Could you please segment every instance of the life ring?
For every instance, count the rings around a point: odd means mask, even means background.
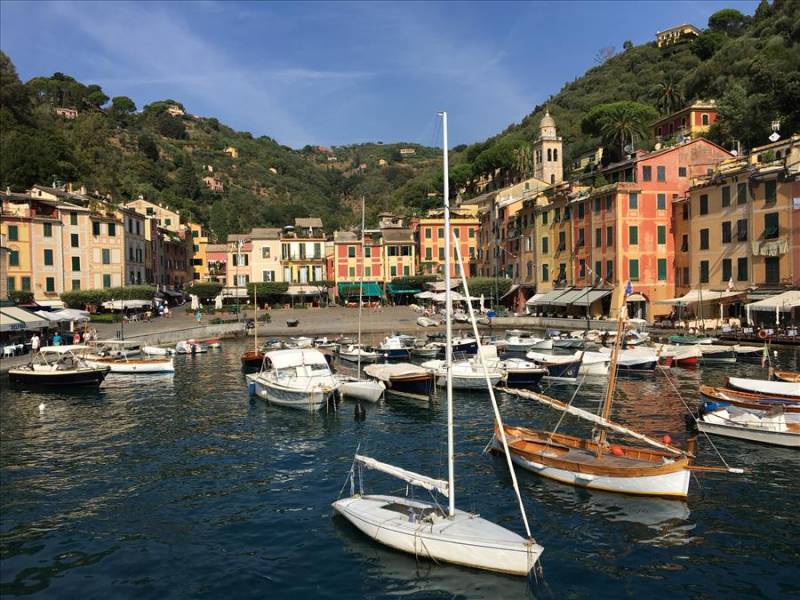
[[[758,333],[758,337],[761,339],[766,339],[768,336],[767,332],[764,330],[760,330]]]

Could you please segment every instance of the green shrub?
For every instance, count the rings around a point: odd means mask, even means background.
[[[118,317],[117,313],[99,313],[93,314],[90,317],[91,322],[108,323],[118,322]]]
[[[271,322],[271,315],[268,313],[264,313],[260,315],[259,314],[258,321],[267,322],[267,323]]]
[[[34,296],[33,292],[29,291],[17,290],[11,290],[8,295],[9,299],[16,305],[25,304],[31,304],[34,300]]]
[[[99,306],[104,302],[112,300],[146,300],[151,301],[154,297],[156,292],[156,288],[145,285],[135,285],[133,286],[128,286],[109,288],[78,290],[69,291],[61,294],[61,300],[70,308],[84,309],[87,306]]]
[[[248,299],[251,299],[255,288],[256,298],[263,302],[273,302],[279,297],[285,294],[288,290],[289,285],[288,282],[255,282],[247,284],[247,289]]]
[[[222,283],[208,281],[210,282],[195,282],[187,290],[189,294],[196,295],[202,301],[207,301],[213,299],[220,294],[223,287],[224,287]]]

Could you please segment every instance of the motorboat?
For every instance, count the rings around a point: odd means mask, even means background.
[[[476,339],[471,337],[453,337],[451,345],[453,354],[456,356],[462,357],[474,355],[478,352],[478,343]],[[439,356],[442,357],[445,353],[446,343],[444,342],[435,341],[430,343],[439,347]]]
[[[166,356],[175,354],[175,350],[172,348],[163,348],[155,346],[143,346],[141,350],[144,355],[149,356]]]
[[[210,349],[219,349],[223,346],[221,340],[217,339],[211,339],[209,340],[205,340],[203,343]]]
[[[453,389],[483,389],[487,386],[483,367],[480,362],[480,358],[476,357],[471,359],[453,362],[451,368]],[[447,374],[444,360],[437,359],[424,362],[420,365],[436,375],[436,382],[438,386],[443,387],[447,384]],[[497,367],[497,362],[492,366],[487,365],[488,373],[492,385],[497,385],[504,377],[504,372]]]
[[[365,367],[364,373],[368,376],[385,384],[387,391],[395,395],[419,399],[429,399],[433,393],[434,385],[434,374],[425,368],[409,363],[391,363],[389,364],[372,364]]]
[[[303,336],[293,337],[289,339],[289,343],[290,347],[300,349],[310,348],[314,347],[314,339],[309,337]]]
[[[429,317],[422,316],[417,318],[416,322],[419,326],[427,328],[428,327],[434,327],[439,325],[439,322]]]
[[[619,351],[617,367],[620,372],[654,372],[659,362],[659,356],[656,350],[649,348],[631,348],[627,349],[620,349]],[[607,348],[601,348],[600,352],[610,357],[613,349]]]
[[[103,340],[94,340],[87,342],[88,349],[85,354],[97,357],[113,357],[118,358],[135,356],[141,353],[142,347],[140,342],[132,340],[116,340],[107,339]]]
[[[610,361],[610,357],[607,353],[583,351],[577,351],[572,354],[548,354],[531,351],[526,354],[526,358],[538,363],[553,363],[570,364],[578,361],[580,364],[577,374],[582,375],[603,376],[608,374],[608,369]]]
[[[780,406],[767,410],[755,410],[739,407],[724,403],[706,402],[701,408],[700,414],[696,422],[698,428],[701,432],[772,445],[788,447],[800,447],[800,413],[786,413]]]
[[[175,373],[174,362],[172,357],[144,358],[133,358],[123,357],[119,358],[109,357],[107,358],[87,358],[87,364],[95,366],[99,366],[106,365],[110,367],[110,372],[124,374],[152,374]]]
[[[17,384],[50,387],[68,388],[72,386],[99,386],[112,369],[107,365],[92,365],[84,357],[91,349],[84,345],[68,345],[64,346],[48,346],[41,348],[39,352],[33,355],[30,364],[10,369],[8,372],[10,383]]]
[[[505,373],[505,384],[510,387],[532,387],[538,385],[541,379],[548,374],[548,370],[534,362],[518,358],[508,358],[499,362],[498,367]]]
[[[181,341],[176,344],[175,351],[178,354],[199,354],[208,352],[208,348],[204,345],[199,343],[193,339]]]
[[[741,391],[767,394],[771,396],[796,399],[800,400],[800,382],[794,382],[774,381],[733,377],[728,377],[727,382],[727,387]]]
[[[671,344],[680,345],[708,345],[713,344],[719,340],[713,337],[707,336],[685,335],[673,335],[668,338],[668,342]]]
[[[440,350],[439,346],[434,344],[429,343],[422,346],[416,346],[411,349],[411,353],[412,357],[417,358],[436,358],[439,354]]]
[[[735,363],[737,360],[737,354],[733,346],[706,344],[700,344],[696,346],[701,352],[702,354],[700,359],[701,363],[713,364],[714,363]]]
[[[547,354],[543,354],[535,352],[528,352],[525,357],[539,366],[546,369],[547,373],[544,378],[557,381],[573,382],[577,382],[578,375],[581,367],[582,359],[576,359],[573,355],[563,356]]]
[[[411,348],[407,342],[399,336],[394,336],[387,336],[377,348],[379,354],[387,359],[400,360],[409,360]]]
[[[763,346],[743,345],[737,344],[733,346],[737,362],[756,363],[761,363],[765,350]]]
[[[360,380],[356,378],[337,375],[339,382],[339,394],[342,399],[352,398],[358,400],[364,400],[370,402],[378,402],[383,396],[387,386],[382,381],[372,380]]]
[[[340,359],[350,362],[373,363],[377,361],[379,357],[379,353],[364,348],[356,344],[351,344],[347,346],[339,348],[338,355]]]
[[[508,330],[506,334],[504,350],[508,352],[516,352],[523,353],[533,349],[542,350],[550,350],[553,346],[553,340],[536,337],[530,333],[520,330]]]
[[[330,340],[326,337],[320,338],[315,338],[313,342],[313,347],[322,350],[335,350],[340,346],[336,341]]]
[[[270,351],[266,353],[261,372],[246,376],[256,395],[272,404],[310,411],[318,410],[332,401],[339,384],[332,373],[324,355],[318,349],[305,348]]]
[[[672,366],[687,368],[693,368],[698,365],[702,356],[702,353],[698,346],[688,345],[656,344],[654,348],[659,357],[671,358],[671,362]]]

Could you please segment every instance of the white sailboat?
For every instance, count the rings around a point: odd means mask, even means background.
[[[452,300],[450,288],[450,266],[451,262],[447,156],[447,126],[446,113],[442,113],[444,132],[444,201],[446,309],[446,338],[445,356],[447,371],[448,481],[431,478],[356,453],[350,473],[350,497],[340,499],[333,503],[334,510],[375,541],[415,556],[476,568],[518,575],[527,575],[536,564],[543,550],[531,537],[523,508],[522,514],[528,536],[524,538],[479,516],[455,508],[455,489],[452,368]],[[378,470],[398,478],[413,486],[437,493],[448,498],[448,509],[439,506],[434,495],[432,502],[415,500],[406,497],[382,495],[364,495],[361,476],[363,468]],[[492,388],[488,385],[496,419],[500,419]],[[519,493],[513,468],[507,455],[512,480],[519,499]],[[359,475],[359,488],[355,490],[356,468]],[[471,306],[470,317],[477,333]]]
[[[373,363],[377,358],[377,353],[371,353],[365,350],[362,345],[362,328],[361,323],[363,304],[364,243],[365,215],[365,203],[362,195],[362,222],[360,246],[361,276],[361,282],[359,288],[358,339],[355,348],[351,347],[344,357],[351,356],[355,352],[357,365],[356,380],[340,378],[341,383],[339,391],[342,398],[349,397],[376,403],[383,395],[386,388],[385,384],[381,381],[361,379],[361,364],[364,359]]]

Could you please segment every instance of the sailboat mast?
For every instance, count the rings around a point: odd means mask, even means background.
[[[361,345],[362,329],[361,324],[363,292],[364,268],[364,248],[365,208],[365,200],[363,194],[361,199],[362,209],[361,237],[360,244],[360,258],[361,262],[360,269],[359,302],[357,348],[357,378],[361,380]]]
[[[449,501],[448,513],[451,518],[455,515],[454,434],[453,419],[452,355],[452,303],[451,280],[451,259],[449,185],[448,147],[447,126],[447,112],[441,112],[443,131],[443,187],[444,209],[445,292],[446,328],[446,340],[445,353],[446,375],[447,426],[448,436],[448,467]]]
[[[627,311],[627,293],[623,292],[623,297],[618,314],[617,327],[615,342],[612,350],[609,368],[609,377],[601,413],[604,420],[609,420],[611,410],[616,386],[619,354],[624,336],[626,315]],[[606,429],[602,429],[599,436],[598,447],[598,455],[602,453],[602,447],[605,442],[607,435]]]
[[[256,292],[257,286],[255,282],[253,284],[254,288],[253,289],[254,315],[254,352],[258,353],[258,312],[257,297]]]

